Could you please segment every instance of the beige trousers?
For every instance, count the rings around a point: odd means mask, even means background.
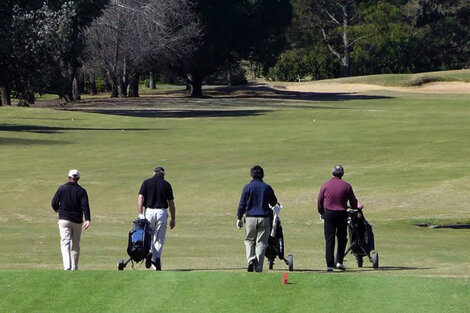
[[[76,223],[66,220],[60,220],[58,221],[60,236],[61,250],[63,261],[64,270],[78,270],[78,263],[80,251],[80,240],[82,229],[82,223]]]
[[[268,245],[269,236],[270,230],[270,225],[269,218],[259,217],[246,217],[246,235],[245,239],[246,253],[247,260],[249,263],[252,259],[256,259],[256,265],[255,272],[262,272],[263,268],[264,258],[266,249]]]

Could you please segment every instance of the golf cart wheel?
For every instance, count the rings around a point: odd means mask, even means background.
[[[372,256],[372,260],[373,266],[374,269],[378,269],[379,267],[379,256],[377,252],[374,252]]]
[[[288,261],[289,271],[293,271],[293,256],[294,255],[290,254],[288,256]]]
[[[358,266],[360,268],[364,267],[363,266],[363,256],[358,256],[356,257]]]
[[[125,266],[124,264],[124,260],[122,259],[121,258],[118,262],[118,270],[122,271],[123,270]]]

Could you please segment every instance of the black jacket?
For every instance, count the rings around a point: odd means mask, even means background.
[[[59,212],[59,219],[67,220],[72,222],[79,223],[83,223],[83,215],[85,216],[85,220],[91,221],[90,210],[89,206],[88,197],[86,190],[76,183],[72,182],[68,182],[60,187],[59,187],[52,200],[51,205],[54,210]]]

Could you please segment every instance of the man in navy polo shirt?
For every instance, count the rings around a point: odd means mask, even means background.
[[[152,245],[151,251],[152,255],[152,260],[147,259],[146,266],[148,268],[153,264],[155,270],[160,271],[161,269],[161,255],[166,234],[168,214],[168,209],[169,207],[171,217],[170,224],[170,229],[175,228],[175,208],[173,192],[171,185],[164,179],[165,171],[163,167],[156,167],[154,170],[154,176],[145,180],[141,186],[138,197],[138,212],[140,217],[145,218],[150,222],[150,226],[153,232]],[[144,217],[143,210],[144,206],[146,208]]]
[[[68,174],[68,182],[60,187],[59,187],[52,200],[51,205],[53,210],[59,213],[59,220],[58,222],[61,240],[61,251],[63,259],[64,270],[78,270],[78,263],[80,251],[80,240],[82,229],[85,230],[89,228],[91,219],[87,191],[78,184],[80,177],[80,173],[75,169],[71,169]],[[85,221],[83,224],[83,214],[85,217]]]
[[[357,208],[358,202],[355,196],[352,188],[350,184],[342,180],[345,171],[341,165],[335,165],[332,171],[332,178],[322,185],[317,201],[318,211],[324,222],[324,233],[326,244],[326,255],[327,271],[332,271],[335,264],[334,256],[335,240],[335,234],[338,242],[337,253],[337,263],[335,267],[343,271],[346,270],[343,261],[347,239],[347,215],[348,201],[351,208]]]
[[[268,245],[270,230],[270,217],[272,213],[270,206],[276,205],[277,199],[271,186],[263,182],[264,173],[263,168],[256,164],[251,170],[252,181],[244,186],[239,205],[237,215],[237,226],[240,230],[243,226],[242,217],[246,213],[246,234],[245,238],[246,254],[248,265],[247,272],[262,272],[265,252]]]

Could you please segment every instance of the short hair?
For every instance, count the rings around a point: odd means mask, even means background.
[[[165,175],[165,169],[162,167],[156,167],[154,170],[155,174],[160,177],[164,177]]]
[[[264,175],[264,171],[262,167],[258,165],[256,165],[252,167],[250,172],[253,179],[254,178],[259,179],[263,179]]]
[[[333,167],[332,174],[333,176],[338,177],[342,177],[344,174],[344,169],[342,165],[336,165]]]

